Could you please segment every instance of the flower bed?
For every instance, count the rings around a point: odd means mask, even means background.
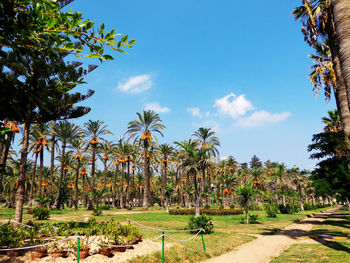
[[[211,215],[232,215],[243,214],[243,210],[241,209],[200,209],[200,213],[202,214]],[[170,211],[169,209],[169,214],[174,215],[194,215],[195,213],[195,209],[171,209]]]

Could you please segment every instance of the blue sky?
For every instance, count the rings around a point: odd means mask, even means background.
[[[118,33],[129,35],[129,39],[137,39],[133,49],[126,50],[128,54],[116,54],[115,61],[103,63],[85,79],[88,83],[80,89],[90,88],[96,91],[95,95],[84,103],[92,108],[90,114],[75,121],[80,124],[88,120],[104,120],[114,134],[116,139],[125,132],[128,122],[136,118],[136,112],[140,112],[144,109],[152,109],[158,112],[167,128],[160,142],[171,142],[188,139],[195,130],[202,126],[209,127],[216,131],[222,145],[220,151],[221,157],[232,155],[240,162],[248,162],[254,153],[264,161],[268,160],[283,162],[289,166],[296,165],[302,168],[312,169],[316,162],[308,159],[307,146],[311,141],[312,134],[320,132],[322,128],[320,118],[335,107],[333,99],[328,105],[321,94],[316,101],[307,74],[312,61],[306,57],[312,51],[303,40],[300,23],[293,20],[290,15],[294,7],[300,5],[301,1],[259,0],[245,1],[229,0],[158,0],[108,1],[76,0],[68,7],[83,13],[84,18],[88,18],[100,25],[103,21],[108,29],[115,28]]]

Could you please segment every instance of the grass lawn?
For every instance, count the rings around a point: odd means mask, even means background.
[[[297,244],[292,246],[283,253],[277,258],[270,262],[272,263],[291,262],[332,262],[336,263],[341,262],[350,262],[350,212],[344,208],[339,210],[333,214],[326,220],[313,228],[309,233],[312,239],[313,239],[319,243],[313,244]]]
[[[323,209],[301,212],[297,214],[287,215],[278,214],[278,218],[269,218],[264,211],[252,211],[251,214],[258,214],[259,224],[241,224],[242,215],[211,216],[214,223],[214,233],[204,236],[206,247],[206,253],[204,253],[200,235],[188,242],[182,243],[165,239],[165,242],[169,242],[174,245],[165,251],[166,262],[195,262],[225,253],[244,243],[255,239],[254,234],[273,234],[287,226],[311,214],[325,209]],[[141,213],[125,214],[120,214],[131,211],[116,209],[112,209],[107,211],[103,211],[103,215],[95,218],[99,221],[104,221],[112,218],[116,220],[123,221],[129,219],[151,227],[170,229],[184,229],[187,225],[189,216],[179,215],[170,215],[161,209],[146,211]],[[92,217],[92,212],[85,209],[80,209],[76,211],[70,209],[66,209],[61,211],[51,211],[49,222],[68,221],[83,221],[85,217]],[[151,255],[139,257],[132,260],[130,262],[161,262],[161,251]],[[0,220],[5,220],[13,217],[14,213],[13,209],[0,208]],[[140,232],[146,239],[159,236],[161,233],[139,227]],[[169,233],[168,235],[176,239],[185,239],[189,238],[194,234],[186,233]],[[33,219],[32,215],[28,215],[24,210],[24,218],[23,223]],[[44,220],[40,222],[45,222],[48,220]],[[162,244],[159,238],[159,244]]]

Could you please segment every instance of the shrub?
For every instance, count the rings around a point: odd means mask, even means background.
[[[213,228],[214,228],[213,222],[211,218],[206,216],[207,215],[201,215],[197,217],[191,216],[189,219],[188,225],[188,229],[203,229],[205,231],[202,233],[206,234],[209,234],[213,232]],[[191,233],[197,233],[198,231],[196,230],[195,231],[191,231]]]
[[[103,210],[110,210],[111,209],[110,205],[100,205],[99,204],[98,209]]]
[[[278,210],[277,206],[273,205],[267,205],[265,209],[266,212],[268,217],[275,218],[277,217]]]
[[[280,206],[279,204],[279,209],[282,214],[291,214],[292,212],[290,205],[288,204],[284,206],[282,203]]]
[[[244,210],[240,209],[200,209],[200,213],[202,214],[211,215],[233,215],[242,214]],[[195,209],[170,209],[169,212],[169,214],[174,215],[194,215],[195,213]]]
[[[49,218],[49,209],[41,206],[37,207],[32,209],[33,214],[33,218],[37,219],[38,220],[45,220]]]
[[[312,205],[314,204],[304,203],[304,210],[312,210],[316,208],[316,206]]]
[[[224,209],[224,207],[225,206],[221,205],[220,204],[219,209]]]
[[[260,215],[257,214],[253,215],[255,214],[250,214],[249,217],[249,222],[250,224],[254,224],[258,223],[258,216]]]
[[[204,207],[204,209],[210,209],[210,207],[207,203]]]
[[[103,210],[99,209],[99,207],[97,207],[93,209],[93,215],[96,216],[101,216],[102,215],[102,211]]]
[[[230,204],[230,209],[234,209],[235,207],[235,205],[234,204]]]

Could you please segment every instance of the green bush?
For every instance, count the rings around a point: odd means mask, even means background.
[[[278,209],[276,205],[267,205],[265,208],[266,213],[268,217],[275,218],[277,217]]]
[[[96,216],[101,216],[102,215],[102,211],[103,210],[99,209],[99,207],[97,207],[93,209],[93,215]]]
[[[249,217],[249,222],[250,224],[254,224],[258,223],[258,216],[260,215],[257,214],[253,215],[255,214],[250,214]]]
[[[207,203],[204,207],[204,209],[210,209],[210,207]]]
[[[209,234],[213,232],[213,228],[214,228],[213,222],[211,218],[206,216],[207,215],[201,215],[197,217],[193,216],[192,215],[189,219],[188,225],[188,229],[203,229],[205,231],[202,233],[206,234]],[[198,231],[196,230],[195,231],[191,231],[191,233],[197,233]]]
[[[306,203],[304,203],[304,210],[312,210],[316,208],[318,208],[312,204]]]
[[[202,214],[211,215],[231,215],[242,214],[244,210],[240,209],[200,209],[200,213]],[[194,215],[195,213],[195,209],[170,209],[169,212],[169,214],[174,215]]]
[[[235,207],[235,205],[234,204],[230,204],[230,209],[234,209]]]
[[[33,214],[33,218],[37,219],[38,220],[45,220],[49,218],[49,209],[45,207],[40,206],[32,209]]]
[[[110,205],[100,205],[99,204],[98,209],[103,210],[110,210],[111,209]]]

